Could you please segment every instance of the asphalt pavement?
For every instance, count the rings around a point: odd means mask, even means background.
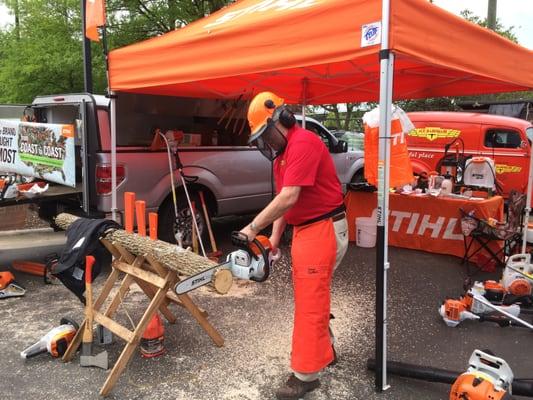
[[[236,282],[228,295],[220,296],[202,288],[192,293],[193,299],[210,314],[209,319],[225,339],[225,347],[217,348],[184,309],[172,308],[179,319],[175,325],[165,324],[166,355],[155,359],[142,359],[137,351],[111,393],[110,399],[256,400],[274,398],[274,389],[287,378],[288,370],[293,309],[289,262],[285,257],[266,283]],[[464,371],[473,349],[490,349],[509,363],[516,377],[533,378],[531,351],[533,336],[528,330],[516,327],[502,328],[492,324],[467,321],[456,328],[447,328],[436,312],[444,297],[455,297],[461,294],[466,271],[457,258],[391,247],[389,283],[389,359],[455,371]],[[0,347],[3,353],[0,368],[1,393],[3,398],[40,399],[95,399],[107,376],[104,370],[79,367],[79,356],[67,365],[45,354],[23,362],[18,354],[66,316],[82,321],[83,313],[81,303],[62,286],[46,285],[38,278],[17,274],[17,280],[27,288],[26,297],[0,300]],[[322,374],[320,388],[306,396],[307,400],[332,399],[443,400],[449,398],[450,385],[389,377],[390,389],[380,395],[374,391],[374,374],[366,370],[367,359],[374,356],[375,249],[363,249],[350,244],[346,257],[334,276],[332,292],[332,311],[336,318],[333,322],[339,363]],[[140,290],[133,290],[118,311],[117,319],[128,327],[130,318],[138,320],[147,302]],[[218,220],[215,229],[225,251],[232,250],[227,239],[231,230],[245,224],[246,218]],[[123,342],[118,341],[106,347],[113,365],[123,347]],[[95,281],[97,291],[106,278],[103,274]]]

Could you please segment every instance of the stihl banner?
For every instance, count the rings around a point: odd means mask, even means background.
[[[464,242],[461,226],[461,208],[466,212],[473,211],[476,217],[482,219],[493,218],[500,221],[503,219],[503,198],[499,196],[477,201],[457,198],[436,198],[432,196],[410,196],[398,194],[390,194],[389,215],[388,219],[389,227],[388,244],[392,246],[407,248],[441,254],[448,254],[463,257],[465,251]],[[377,193],[354,192],[349,190],[345,198],[350,240],[355,240],[356,226],[355,222],[357,217],[370,217],[377,206]],[[493,241],[490,246],[495,251],[499,250],[504,242],[498,241]],[[474,245],[472,251],[479,246]]]
[[[68,186],[75,187],[75,160],[74,129],[73,125],[48,124],[13,121],[0,119],[0,173],[10,172],[43,179]]]

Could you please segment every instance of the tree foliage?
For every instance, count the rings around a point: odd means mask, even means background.
[[[75,92],[83,92],[83,70],[81,4],[81,0],[0,0],[8,8],[16,22],[0,31],[0,103],[29,103],[36,95]],[[232,0],[107,0],[107,11],[109,49],[123,46],[162,34],[185,25],[217,10],[228,4]],[[106,77],[101,44],[92,43],[94,93],[104,93],[106,86]]]

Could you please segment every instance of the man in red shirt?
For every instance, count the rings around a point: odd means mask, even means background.
[[[271,239],[272,247],[277,248],[286,224],[294,225],[291,253],[295,308],[291,358],[291,367],[293,372],[286,383],[276,391],[277,399],[297,399],[319,386],[318,373],[336,360],[329,330],[330,308],[330,288],[333,271],[344,255],[347,245],[347,226],[341,186],[329,151],[317,135],[300,127],[291,111],[283,104],[284,100],[269,91],[257,95],[250,104],[247,117],[251,128],[250,143],[256,144],[262,154],[274,162],[274,172],[277,190],[277,195],[266,208],[259,213],[250,224],[241,230],[251,240],[264,228],[273,223]]]

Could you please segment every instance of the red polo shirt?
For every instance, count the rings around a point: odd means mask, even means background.
[[[332,211],[343,203],[343,198],[341,185],[337,175],[333,160],[326,146],[318,136],[311,132],[304,129],[297,125],[289,130],[287,137],[287,146],[283,154],[276,158],[274,165],[274,174],[278,194],[284,186],[297,186],[301,187],[300,195],[296,203],[284,216],[289,224],[298,225]]]

